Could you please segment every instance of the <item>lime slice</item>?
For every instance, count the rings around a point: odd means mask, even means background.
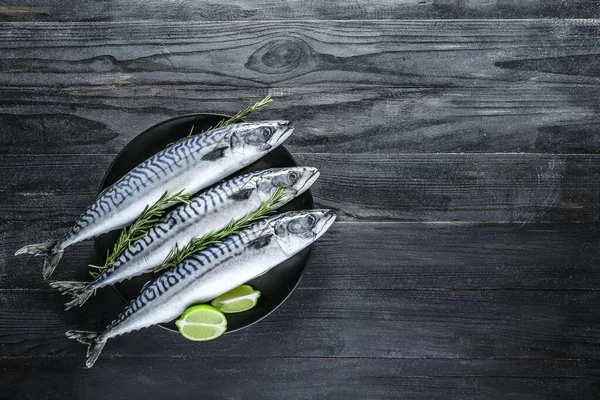
[[[223,313],[215,308],[208,305],[198,305],[188,308],[175,323],[183,337],[189,340],[196,341],[205,341],[212,340],[222,335],[227,330],[227,321]]]
[[[250,285],[242,285],[215,298],[210,304],[224,313],[237,313],[246,311],[256,306],[258,299],[260,296],[260,291],[254,290]]]

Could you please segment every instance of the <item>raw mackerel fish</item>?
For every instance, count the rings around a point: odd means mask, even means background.
[[[188,244],[191,240],[222,229],[232,220],[237,220],[256,210],[280,188],[284,191],[279,206],[283,205],[307,190],[319,176],[318,169],[310,167],[289,167],[254,172],[228,180],[192,198],[190,204],[184,204],[165,216],[146,232],[145,236],[135,242],[117,258],[113,266],[107,269],[92,282],[52,282],[51,286],[74,298],[66,304],[66,310],[82,304],[98,289],[142,274],[160,265],[176,246],[181,248]]]
[[[88,345],[86,364],[88,368],[94,364],[108,339],[157,324],[171,321],[182,315],[187,308],[193,305],[207,302],[212,299],[265,273],[308,246],[324,234],[334,221],[335,213],[330,210],[310,210],[284,213],[262,221],[231,236],[221,242],[195,254],[164,273],[143,288],[139,296],[101,333],[74,330],[66,332],[66,336]]]
[[[174,194],[182,190],[193,194],[215,183],[258,159],[283,142],[294,131],[288,121],[264,121],[261,122],[233,124],[182,140],[151,157],[136,167],[100,194],[96,200],[84,213],[66,235],[56,241],[52,240],[47,242],[25,246],[17,251],[16,255],[22,254],[45,255],[46,257],[42,271],[45,279],[52,274],[66,247],[101,234],[127,225],[135,220],[146,206],[154,204],[167,190],[169,194]]]

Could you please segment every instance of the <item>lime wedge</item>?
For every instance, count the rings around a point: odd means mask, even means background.
[[[210,304],[224,313],[237,313],[246,311],[256,306],[258,299],[260,296],[260,291],[254,290],[250,285],[242,285],[215,298]]]
[[[222,335],[227,330],[227,321],[223,313],[215,308],[208,305],[198,305],[188,308],[175,323],[183,337],[189,340],[196,341],[205,341],[212,340]]]

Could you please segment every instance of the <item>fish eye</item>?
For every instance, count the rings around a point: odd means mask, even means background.
[[[262,136],[264,140],[268,140],[270,138],[273,133],[273,129],[269,127],[265,127],[262,131]]]
[[[288,178],[291,183],[293,183],[297,181],[298,177],[297,173],[290,171],[288,174]]]
[[[274,232],[276,236],[281,237],[285,236],[285,233],[286,229],[285,225],[281,223],[277,223],[274,228]]]
[[[312,215],[308,215],[306,218],[307,222],[309,227],[313,227],[316,223],[316,218]]]

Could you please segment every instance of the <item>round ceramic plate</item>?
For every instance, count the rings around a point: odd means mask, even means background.
[[[187,136],[192,126],[196,132],[201,132],[216,124],[226,116],[211,114],[196,114],[171,119],[155,125],[134,138],[118,155],[109,168],[101,184],[100,191],[111,185],[136,166],[174,141]],[[249,282],[251,286],[261,291],[261,296],[256,307],[246,312],[227,315],[228,325],[228,332],[233,332],[255,323],[275,310],[292,292],[301,278],[310,251],[309,247],[273,269],[266,274]],[[298,165],[291,155],[283,146],[279,146],[261,159],[236,173],[236,175],[262,169],[293,166]],[[128,303],[138,295],[143,285],[149,280],[153,278],[153,274],[146,274],[118,284],[114,287],[119,295]],[[112,248],[121,231],[117,230],[100,236],[95,239],[96,251],[103,264],[108,250]],[[313,200],[309,189],[304,193],[281,208],[280,212],[313,208]],[[161,325],[166,329],[177,330],[173,322]]]

